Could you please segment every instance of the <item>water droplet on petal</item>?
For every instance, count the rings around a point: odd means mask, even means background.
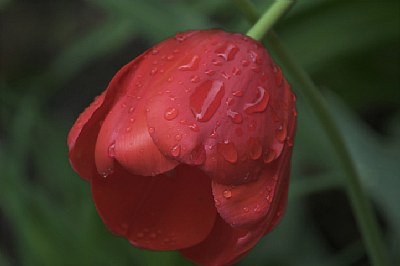
[[[159,50],[155,48],[152,49],[152,54],[155,55],[159,53]]]
[[[269,100],[269,95],[265,88],[261,87],[257,87],[258,91],[256,100],[252,103],[246,104],[245,110],[247,114],[249,114],[257,112],[263,112],[266,108],[268,104]]]
[[[196,83],[200,82],[200,77],[196,75],[192,76],[190,80],[192,83]]]
[[[272,203],[273,198],[271,194],[268,194],[266,198],[269,203]]]
[[[229,190],[224,190],[223,193],[223,197],[227,199],[230,199],[232,196],[232,192]]]
[[[197,124],[193,123],[187,126],[191,129],[191,130],[195,132],[199,132],[200,130],[199,126]]]
[[[150,75],[155,75],[158,71],[158,70],[156,67],[154,68],[150,71]]]
[[[144,233],[143,232],[139,232],[136,234],[138,238],[143,238],[144,237]]]
[[[277,128],[279,129],[276,129],[275,134],[276,137],[279,142],[283,143],[285,140],[287,136],[287,127],[284,125],[282,125]]]
[[[186,40],[188,38],[197,33],[197,31],[188,31],[186,32],[178,33],[174,36],[175,40],[179,41],[177,42],[182,42]]]
[[[257,127],[257,122],[254,120],[253,120],[249,122],[248,127],[248,128],[250,131],[254,131]]]
[[[245,213],[249,212],[249,208],[248,207],[244,207],[243,210]]]
[[[264,163],[269,163],[273,161],[276,157],[276,152],[275,150],[271,148],[272,149],[268,149],[265,153],[264,151],[263,158]]]
[[[135,107],[131,107],[128,109],[128,113],[132,113],[135,109]]]
[[[175,119],[178,115],[178,113],[179,113],[177,109],[173,107],[169,107],[165,112],[164,114],[164,118],[167,120],[171,120]]]
[[[222,81],[216,80],[215,81],[207,80],[198,86],[195,90],[190,97],[190,106],[193,113],[197,121],[205,122],[211,119],[211,118],[215,113],[220,106],[221,105],[221,101],[225,93],[224,85]]]
[[[180,155],[181,150],[181,146],[178,144],[179,145],[175,145],[171,150],[171,152],[170,150],[172,156],[177,157]]]
[[[216,49],[215,52],[217,55],[223,58],[227,61],[229,61],[233,60],[236,54],[239,50],[239,48],[235,45],[231,43],[226,43]]]
[[[112,168],[109,168],[104,171],[99,174],[104,178],[108,177],[110,175],[114,172]]]
[[[225,160],[231,163],[236,163],[238,158],[238,156],[236,148],[234,144],[234,143],[227,141],[226,142],[217,144],[217,151],[222,155]]]
[[[150,238],[155,239],[157,237],[156,233],[151,233],[150,236]]]
[[[217,206],[217,207],[221,205],[220,201],[216,199],[215,200],[215,206]]]
[[[241,70],[239,68],[235,67],[234,67],[232,71],[232,74],[237,76],[241,74]]]
[[[249,61],[244,59],[244,60],[241,61],[242,66],[246,66],[245,67],[250,65],[250,62]]]
[[[242,123],[243,119],[242,115],[239,113],[235,112],[230,109],[227,110],[227,114],[230,118],[231,116],[231,121],[236,124],[238,124]]]
[[[260,141],[254,138],[250,138],[248,142],[249,155],[251,159],[256,160],[260,158],[262,153],[262,147]]]
[[[126,134],[127,133],[131,132],[132,128],[130,127],[126,127],[125,130]]]
[[[206,69],[204,73],[210,76],[211,76],[215,74],[215,71],[210,69],[207,70]]]
[[[235,91],[231,94],[234,96],[238,97],[242,97],[243,95],[243,91]]]
[[[149,133],[152,134],[155,132],[155,128],[153,127],[149,127],[148,130]]]
[[[113,156],[114,158],[116,154],[115,151],[115,142],[111,144],[108,148],[108,156],[113,158]]]
[[[182,139],[182,135],[180,134],[176,134],[175,137],[176,140],[179,141]]]
[[[178,69],[184,71],[193,71],[197,69],[198,69],[200,58],[198,55],[196,55],[192,57],[191,61],[187,64],[179,66]]]

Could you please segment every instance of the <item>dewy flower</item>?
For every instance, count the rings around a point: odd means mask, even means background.
[[[229,265],[239,260],[267,233],[278,223],[284,211],[287,199],[290,165],[296,117],[295,98],[281,72],[260,43],[240,34],[227,33],[220,30],[197,30],[181,33],[154,46],[122,68],[112,80],[108,87],[79,117],[68,136],[69,156],[72,166],[79,175],[91,182],[93,197],[98,211],[104,222],[113,233],[127,238],[135,247],[156,250],[179,250],[183,256],[200,265]]]

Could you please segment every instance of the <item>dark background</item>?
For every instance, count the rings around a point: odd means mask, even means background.
[[[250,26],[233,1],[195,0],[156,1],[110,0],[0,0],[0,265],[129,265],[162,266],[191,265],[174,252],[150,252],[134,248],[124,239],[114,236],[106,230],[95,210],[91,197],[90,186],[73,172],[68,162],[66,136],[78,114],[102,91],[119,68],[156,43],[185,29],[216,28],[245,33]],[[303,0],[298,3],[276,28],[285,45],[310,74],[327,99],[343,134],[362,177],[361,181],[375,208],[391,257],[400,265],[400,232],[400,177],[399,173],[400,135],[400,1],[372,1]],[[344,189],[345,180],[330,143],[315,116],[305,102],[299,88],[294,87],[298,100],[298,122],[288,209],[280,225],[260,243],[239,265],[369,265],[356,223]],[[255,1],[259,11],[264,10],[272,1]]]

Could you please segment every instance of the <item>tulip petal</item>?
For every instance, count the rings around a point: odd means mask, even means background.
[[[164,155],[186,164],[197,165],[218,183],[230,185],[239,185],[257,179],[266,162],[276,160],[281,154],[288,131],[287,114],[293,107],[291,91],[286,81],[276,78],[275,70],[280,73],[263,47],[254,41],[249,45],[250,39],[241,35],[226,33],[216,30],[189,35],[184,42],[179,43],[173,38],[163,41],[163,46],[157,48],[157,53],[149,55],[149,62],[155,62],[159,65],[168,65],[161,74],[148,66],[148,74],[153,76],[148,86],[152,88],[148,95],[146,105],[148,126],[154,129],[150,134],[157,146]],[[177,50],[186,52],[173,54]]]
[[[249,229],[241,229],[233,228],[226,223],[221,217],[217,216],[213,230],[205,240],[197,245],[186,249],[180,250],[180,253],[188,259],[200,265],[214,266],[231,265],[236,262],[248,253],[249,251],[264,234],[263,225],[259,225]]]
[[[102,126],[102,123],[110,109],[119,98],[126,93],[127,88],[129,88],[130,79],[134,74],[136,66],[140,63],[144,55],[141,55],[126,65],[114,76],[107,89],[99,96],[95,100],[84,112],[82,112],[69,133],[67,141],[69,149],[69,156],[70,162],[75,171],[84,179],[91,179],[96,172],[95,157],[95,150],[98,134]]]
[[[100,128],[99,120],[103,113],[95,112],[100,108],[104,101],[105,95],[105,91],[101,95],[96,98],[94,102],[81,113],[69,133],[67,142],[69,149],[69,156],[70,162],[75,171],[80,174],[81,178],[90,179],[94,169],[94,147],[96,142],[97,134]]]
[[[95,203],[100,214],[108,228],[116,234],[125,236],[136,246],[149,249],[164,250],[182,249],[196,244],[204,240],[212,229],[217,214],[211,192],[210,179],[198,169],[185,165],[180,165],[168,173],[151,177],[132,175],[116,163],[113,173],[106,178],[98,176],[92,179],[92,190]]]
[[[216,202],[218,202],[217,209],[222,218],[228,223],[235,227],[247,227],[263,221],[269,224],[277,224],[273,221],[278,212],[282,213],[284,208],[285,202],[281,202],[281,198],[283,194],[287,193],[289,177],[289,167],[291,151],[285,147],[280,159],[266,166],[262,171],[258,179],[254,181],[238,186],[232,186],[221,184],[214,182],[212,184],[213,194]]]

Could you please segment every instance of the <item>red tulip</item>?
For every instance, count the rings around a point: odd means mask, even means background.
[[[203,265],[221,265],[232,264],[241,258],[267,233],[278,223],[285,208],[287,198],[291,156],[296,117],[295,98],[281,72],[260,43],[240,34],[227,33],[220,30],[196,30],[179,34],[154,46],[122,68],[114,77],[106,90],[81,114],[72,128],[68,137],[69,155],[72,166],[79,175],[91,182],[93,196],[98,212],[107,226],[113,233],[126,237],[134,246],[155,250],[178,250],[191,261]]]

